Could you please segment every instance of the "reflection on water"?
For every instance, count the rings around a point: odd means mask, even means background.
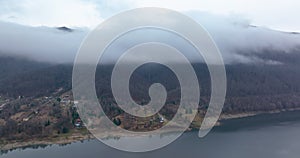
[[[119,151],[109,147],[96,140],[74,143],[70,145],[62,146],[56,145],[48,146],[44,146],[37,149],[32,148],[28,148],[24,150],[18,149],[7,153],[0,156],[2,158],[54,158],[80,158],[85,157],[94,158],[111,157],[134,158],[144,157],[142,158],[163,157],[182,158],[194,156],[194,157],[215,158],[251,158],[255,157],[262,158],[299,158],[300,152],[300,112],[288,112],[283,114],[262,115],[245,119],[237,119],[223,122],[224,126],[215,128],[213,132],[206,137],[201,139],[197,137],[197,132],[191,132],[183,134],[178,140],[166,147],[155,151],[144,153],[131,153]],[[112,139],[108,141],[121,141],[122,139]],[[143,141],[149,140],[146,136]],[[131,138],[122,138],[126,140]]]

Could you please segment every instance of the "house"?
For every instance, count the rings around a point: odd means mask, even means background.
[[[68,99],[63,98],[61,101],[61,103],[64,103],[69,104],[71,101]]]
[[[25,97],[23,96],[18,96],[18,99],[23,99]]]
[[[160,123],[164,123],[164,119],[161,115],[160,119]]]
[[[23,118],[22,120],[25,122],[29,121],[30,118]]]
[[[70,99],[70,96],[69,95],[65,95],[64,94],[63,99]]]
[[[82,122],[81,119],[77,118],[79,119],[76,119],[74,123],[75,127],[79,128],[80,127],[82,126]]]

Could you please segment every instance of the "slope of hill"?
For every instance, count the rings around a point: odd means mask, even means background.
[[[264,107],[269,106],[267,101],[263,101],[264,97],[271,99],[270,105],[272,101],[272,97],[276,97],[289,95],[293,96],[300,93],[300,85],[298,82],[300,79],[299,63],[295,62],[285,61],[280,57],[282,64],[236,64],[226,65],[228,89],[227,90],[227,102],[224,110],[228,110],[226,107],[231,107],[228,109],[236,109],[235,113],[240,111],[237,109],[244,110],[240,107],[246,107],[253,110],[262,108],[256,107],[259,105]],[[72,65],[54,65],[50,66],[44,63],[30,62],[31,65],[26,64],[26,61],[19,59],[15,59],[10,63],[17,67],[12,67],[8,65],[11,69],[5,73],[1,74],[6,77],[0,80],[0,95],[17,98],[19,96],[34,97],[49,96],[56,91],[61,88],[66,92],[71,90]],[[148,90],[151,84],[158,82],[162,83],[168,89],[168,102],[177,102],[180,94],[180,87],[175,75],[170,70],[163,66],[147,64],[137,69],[131,78],[130,87],[132,97],[138,102],[142,102],[146,103],[149,101]],[[99,66],[96,75],[96,87],[98,96],[114,102],[110,86],[110,77],[113,65]],[[210,92],[210,77],[206,65],[199,63],[193,64],[201,86],[201,96],[205,98],[209,98]],[[298,102],[293,103],[285,97],[283,97],[280,104],[292,104],[298,106]],[[246,105],[239,101],[239,98],[243,100],[246,98],[252,98],[250,104],[248,100]],[[294,54],[286,54],[285,57],[296,61]],[[10,73],[12,70],[20,73]],[[264,105],[260,105],[259,102],[264,102]],[[21,65],[21,69],[16,65]],[[0,64],[6,64],[2,62]],[[8,74],[13,74],[12,76]]]

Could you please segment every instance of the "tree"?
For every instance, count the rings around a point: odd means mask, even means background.
[[[46,123],[45,121],[45,127],[49,126],[50,125],[50,121],[49,119]]]
[[[114,118],[113,121],[114,124],[118,126],[122,125],[121,124],[121,120],[118,118]]]
[[[69,132],[69,129],[67,127],[63,127],[62,132],[63,134],[64,132],[64,134]]]
[[[57,102],[61,102],[61,98],[57,98]]]

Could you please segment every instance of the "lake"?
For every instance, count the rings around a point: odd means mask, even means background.
[[[247,118],[224,121],[222,126],[214,128],[214,129],[209,135],[202,139],[198,138],[196,131],[185,133],[177,140],[166,147],[155,151],[144,153],[131,153],[119,151],[109,147],[96,140],[73,143],[72,144],[63,146],[55,145],[40,147],[36,149],[31,148],[19,149],[14,150],[0,156],[2,158],[80,158],[84,157],[89,158],[105,158],[109,157],[116,158],[144,158],[161,157],[184,158],[192,157],[215,158],[295,158],[299,158],[300,154],[300,112],[286,112],[278,114],[265,114]]]

